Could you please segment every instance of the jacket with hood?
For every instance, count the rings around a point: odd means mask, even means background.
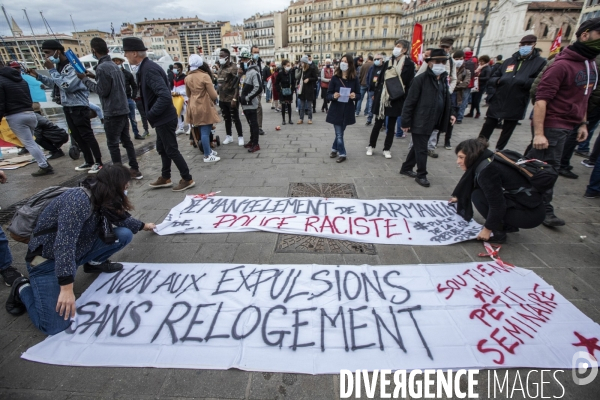
[[[255,64],[248,66],[244,76],[242,86],[239,97],[239,104],[241,104],[243,110],[253,110],[258,109],[259,101],[259,96],[262,91],[262,81],[261,72],[258,65]]]
[[[544,128],[572,129],[585,120],[589,97],[597,86],[598,76],[594,58],[588,59],[568,47],[555,57],[554,61],[544,73],[537,88],[536,101],[544,100],[547,101]]]
[[[104,115],[106,117],[129,115],[129,107],[126,94],[124,74],[121,72],[120,67],[114,63],[109,55],[105,55],[100,58],[96,70],[96,77],[94,81],[86,77],[82,80],[88,89],[98,94]]]
[[[505,60],[501,66],[493,74],[487,84],[494,86],[496,91],[491,100],[486,116],[490,118],[512,120],[520,120],[524,119],[529,101],[529,91],[535,79],[546,64],[546,59],[541,57],[536,49],[526,58],[522,58],[518,52],[514,53],[513,56]]]
[[[11,67],[0,68],[0,121],[4,116],[29,111],[33,111],[32,104],[32,99],[27,82],[23,79],[19,70]]]
[[[235,63],[229,62],[223,65],[219,70],[217,80],[218,80],[219,96],[219,101],[224,102],[231,103],[235,97],[237,86],[239,82],[238,71],[238,67]]]
[[[172,96],[170,91],[166,73],[158,64],[147,58],[145,58],[139,66],[136,75],[136,80],[138,83],[140,97],[148,120],[152,127],[161,126],[177,120],[177,112],[173,104]]]
[[[50,77],[38,74],[37,79],[45,85],[51,88],[55,86],[59,89],[61,105],[64,107],[89,107],[89,90],[82,80],[77,77],[75,68],[67,61],[58,64],[56,67],[49,70]]]

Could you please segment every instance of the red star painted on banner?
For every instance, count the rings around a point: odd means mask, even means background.
[[[576,335],[580,342],[578,343],[573,343],[574,346],[579,346],[586,347],[587,351],[592,357],[596,358],[594,353],[596,349],[600,351],[600,346],[598,346],[598,341],[600,341],[596,338],[586,338],[577,332],[574,332],[575,336]]]

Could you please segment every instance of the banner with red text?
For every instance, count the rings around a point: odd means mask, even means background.
[[[157,226],[156,231],[159,235],[186,233],[217,233],[263,231],[279,233],[308,235],[313,236],[367,243],[417,245],[442,245],[475,239],[482,226],[474,221],[467,222],[457,214],[454,206],[446,201],[418,200],[361,200],[355,199],[228,197],[222,196],[188,195],[184,201],[172,209],[163,222]]]
[[[77,366],[105,366],[216,369],[238,368],[245,370],[318,374],[337,373],[341,370],[483,368],[571,368],[573,356],[579,352],[588,352],[600,358],[600,326],[592,321],[532,271],[490,262],[441,265],[366,266],[197,264],[125,264],[122,271],[112,274],[101,274],[77,301],[77,314],[70,328],[28,349],[23,358],[44,363]]]

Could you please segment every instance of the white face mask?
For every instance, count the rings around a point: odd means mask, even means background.
[[[222,65],[226,64],[228,59],[226,58],[220,58],[219,61],[220,64]]]
[[[288,66],[284,68],[286,72],[291,70],[291,68],[292,67]]]
[[[128,192],[128,190],[124,190],[124,195],[127,196]]]
[[[392,52],[393,56],[395,57],[399,57],[402,53],[402,49],[397,47],[394,47],[393,51]]]
[[[340,62],[340,67],[341,71],[347,71],[349,66],[348,63],[342,62]]]
[[[459,68],[463,65],[464,61],[465,60],[456,60],[454,61],[457,68]]]
[[[444,64],[433,64],[433,66],[431,68],[435,75],[438,76],[445,72],[446,70],[446,68]]]

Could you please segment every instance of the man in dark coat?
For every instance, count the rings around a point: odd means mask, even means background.
[[[144,140],[146,137],[139,135],[139,130],[137,126],[135,110],[136,110],[136,104],[133,99],[137,97],[138,87],[133,74],[123,67],[124,59],[119,57],[112,57],[112,61],[120,68],[124,75],[125,81],[125,85],[126,93],[129,109],[129,118],[134,134],[134,138],[138,140]]]
[[[174,84],[174,79],[175,75],[173,71],[174,65],[173,66],[172,64],[168,66],[167,74],[167,78],[169,83],[169,86],[170,90],[173,90]]]
[[[497,150],[504,149],[516,127],[519,120],[524,119],[529,99],[529,92],[533,83],[546,64],[546,59],[541,57],[535,47],[538,38],[533,35],[526,35],[520,40],[519,51],[515,53],[503,63],[501,67],[497,69],[489,80],[487,84],[495,87],[496,91],[492,98],[486,115],[486,119],[479,136],[489,140],[499,121],[504,120],[501,135],[496,145]]]
[[[146,47],[141,39],[134,37],[123,38],[124,54],[136,73],[136,81],[138,82],[139,92],[148,121],[156,132],[156,149],[161,157],[162,165],[161,176],[154,182],[149,185],[154,188],[171,187],[171,163],[174,162],[179,171],[182,178],[177,185],[172,188],[173,191],[183,191],[195,185],[186,162],[179,151],[175,131],[177,127],[177,112],[173,104],[171,93],[165,72],[159,65],[147,58]]]
[[[400,174],[414,178],[419,185],[426,187],[431,186],[427,178],[426,164],[427,160],[427,144],[432,131],[436,129],[444,133],[447,129],[449,121],[452,125],[456,120],[455,116],[451,114],[451,99],[446,66],[449,56],[441,49],[432,49],[429,57],[425,60],[428,64],[428,70],[414,79],[404,102],[401,119],[401,125],[404,132],[411,132],[413,145],[408,154],[406,160],[401,167]],[[417,164],[417,172],[412,171]]]

